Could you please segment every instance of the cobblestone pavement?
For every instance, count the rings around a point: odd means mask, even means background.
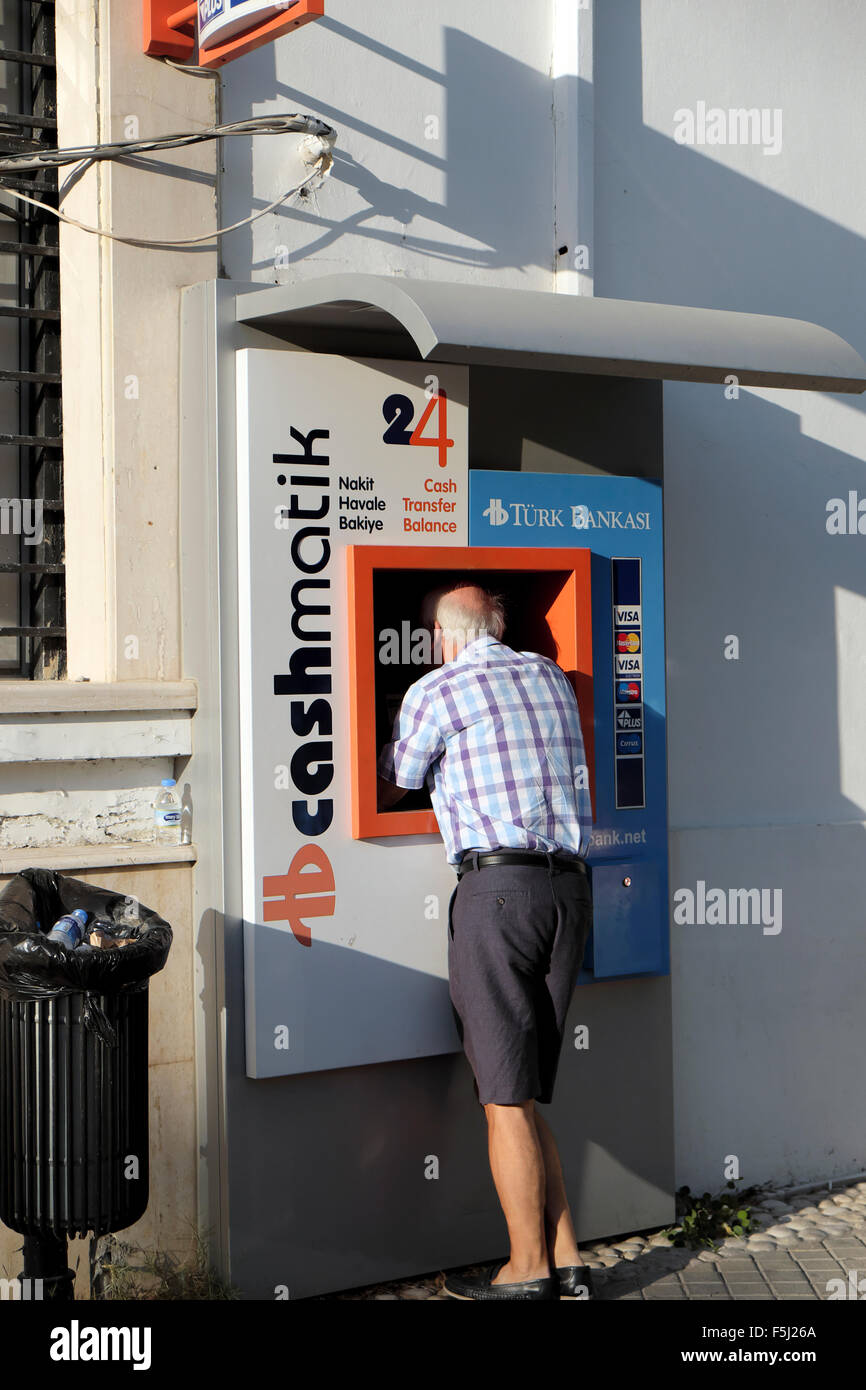
[[[765,1189],[750,1201],[753,1233],[745,1237],[724,1239],[712,1250],[675,1249],[661,1230],[580,1244],[583,1257],[593,1274],[597,1300],[639,1299],[648,1300],[826,1300],[832,1297],[866,1297],[866,1180],[847,1184],[833,1184],[788,1196]],[[443,1271],[323,1297],[330,1299],[423,1300],[454,1301],[442,1290]],[[859,1296],[855,1285],[864,1280]]]

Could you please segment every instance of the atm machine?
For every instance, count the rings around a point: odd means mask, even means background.
[[[589,861],[596,918],[567,1023],[550,1122],[558,1138],[580,1241],[666,1224],[674,1218],[666,812],[664,642],[661,483],[649,478],[482,468],[470,456],[468,367],[296,351],[237,324],[228,291],[199,288],[188,296],[188,320],[206,327],[187,336],[183,560],[185,596],[201,590],[200,608],[185,600],[185,671],[200,681],[199,735],[189,776],[200,793],[196,880],[201,993],[202,1147],[208,1218],[220,1226],[226,1271],[248,1296],[270,1298],[278,1286],[295,1298],[496,1257],[505,1228],[487,1164],[483,1124],[449,1004],[446,911],[455,882],[424,788],[384,813],[376,809],[376,758],[406,689],[426,668],[430,592],[470,575],[505,598],[506,643],[556,659],[573,683],[582,715],[593,818]]]

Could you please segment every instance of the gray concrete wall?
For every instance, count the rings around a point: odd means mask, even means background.
[[[506,26],[498,3],[443,4],[434,12],[385,0],[359,22],[353,6],[333,0],[327,18],[224,71],[223,118],[238,119],[267,110],[310,110],[340,130],[333,175],[314,196],[225,239],[222,262],[231,278],[271,283],[343,269],[562,290],[558,253],[569,162],[594,175],[594,194],[568,240],[588,243],[597,295],[767,312],[814,319],[863,348],[862,305],[863,157],[856,116],[866,16],[858,5],[836,0],[817,25],[806,0],[718,5],[707,0],[620,0],[595,14],[594,61],[571,74],[556,43],[564,5],[541,0],[518,7]],[[864,746],[857,726],[864,657],[862,536],[828,536],[825,504],[861,485],[866,447],[862,402],[797,392],[666,386],[664,451],[672,887],[781,890],[783,928],[672,924],[676,1183],[718,1190],[733,1164],[745,1181],[797,1181],[863,1167],[863,1085],[855,1025],[861,980],[861,913],[853,877],[864,821]],[[257,1084],[244,1078],[235,1026],[238,948],[231,925],[226,929],[228,1145],[234,1267],[265,1297],[298,1244],[307,1293],[326,1285],[328,1262],[340,1259],[346,1283],[409,1270],[422,1247],[437,1259],[479,1258],[500,1227],[483,1166],[466,1169],[469,1188],[422,1199],[414,1242],[401,1233],[431,1122],[441,1148],[450,1123],[468,1150],[475,1118],[459,1085],[460,1057]],[[579,1089],[562,1092],[581,1176],[592,1144],[598,1181],[591,1193],[574,1167],[581,1236],[627,1228],[627,1201],[612,1214],[603,1198],[617,1171],[644,1176],[605,1131],[628,1107],[622,1093],[636,1063],[633,991],[644,990],[643,1044],[664,1044],[666,984],[594,987],[587,1000],[616,1020],[611,1053],[592,1076],[602,1108],[581,1110]],[[473,443],[472,465],[630,470],[620,425],[624,410],[656,432],[646,397],[609,395],[609,414],[574,411],[552,426],[514,393],[513,436]],[[760,144],[688,145],[676,141],[677,112],[698,104],[781,111],[781,148],[767,155]],[[264,205],[285,185],[285,147],[266,139],[227,146],[222,222]],[[663,1090],[628,1120],[635,1153],[668,1104]],[[295,1191],[334,1194],[335,1232],[319,1222]],[[347,1173],[374,1215],[348,1235]],[[558,108],[583,115],[556,124],[555,83],[575,97]],[[500,384],[476,373],[482,409]],[[633,472],[652,468],[651,449],[635,447]],[[437,1246],[437,1221],[463,1234]],[[274,1192],[280,1202],[276,1226],[264,1227]],[[739,660],[724,657],[728,637],[739,638]],[[382,1182],[394,1189],[394,1208],[382,1208]],[[322,1182],[322,1155],[332,1151],[335,1165]]]
[[[545,0],[509,5],[507,18],[500,0],[443,0],[434,7],[384,0],[360,10],[351,0],[330,0],[325,17],[223,69],[223,120],[237,120],[276,111],[309,112],[332,124],[340,131],[332,177],[320,192],[229,236],[223,244],[223,265],[231,278],[277,283],[345,269],[548,290],[554,265],[553,4]],[[267,136],[254,142],[227,141],[222,196],[223,224],[229,224],[272,201],[286,186],[287,144]],[[560,147],[577,133],[564,127]]]
[[[769,887],[783,891],[783,928],[774,936],[755,926],[672,925],[677,1179],[698,1189],[719,1187],[727,1154],[736,1154],[745,1180],[802,1181],[866,1168],[866,1084],[862,1066],[863,905],[856,881],[863,851],[866,772],[861,710],[866,647],[866,537],[827,534],[827,502],[866,492],[864,399],[753,389],[727,400],[721,387],[670,384],[664,393],[669,776],[672,886]],[[735,1],[723,6],[686,0],[625,0],[599,11],[596,24],[596,294],[760,312],[813,320],[866,349],[863,309],[866,161],[859,126],[866,11],[852,0],[836,0],[817,14],[804,0]],[[678,144],[675,112],[708,107],[781,110],[782,149],[766,155],[759,144]],[[724,659],[727,636],[739,637],[739,660]]]

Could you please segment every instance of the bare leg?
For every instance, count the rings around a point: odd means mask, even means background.
[[[494,1284],[521,1282],[550,1275],[545,1218],[546,1177],[544,1156],[534,1124],[535,1102],[530,1100],[519,1105],[502,1105],[491,1103],[484,1106],[488,1125],[488,1147],[491,1171],[506,1221],[510,1242],[510,1258],[495,1279]]]
[[[545,1216],[546,1237],[551,1269],[577,1265],[583,1262],[579,1252],[564,1184],[560,1159],[552,1132],[539,1111],[535,1108],[534,1115],[536,1131],[542,1151],[546,1177]]]

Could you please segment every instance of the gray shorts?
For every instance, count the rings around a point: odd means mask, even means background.
[[[518,1104],[530,1099],[551,1103],[566,1018],[592,924],[592,902],[588,879],[581,873],[554,870],[551,877],[546,859],[539,865],[486,865],[462,875],[450,901],[448,953],[450,995],[459,1036],[474,1075],[479,1103]]]

